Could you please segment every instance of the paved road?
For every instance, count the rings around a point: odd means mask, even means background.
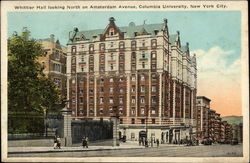
[[[242,157],[243,153],[242,149],[242,145],[214,145],[210,146],[193,146],[189,147],[185,146],[160,146],[159,148],[153,147],[155,148],[136,149],[124,150],[114,150],[94,151],[64,152],[42,153],[36,153],[14,154],[8,154],[8,157],[141,157],[145,156],[150,157],[238,157]]]

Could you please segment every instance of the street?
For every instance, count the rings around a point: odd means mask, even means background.
[[[160,147],[159,148],[155,147],[151,148],[135,149],[131,149],[127,150],[127,149],[112,150],[90,151],[64,152],[42,153],[30,153],[12,154],[8,154],[8,157],[242,157],[243,155],[243,149],[242,144],[238,145],[223,145],[215,144],[217,145],[206,146],[200,145],[202,146],[168,146],[160,145]]]

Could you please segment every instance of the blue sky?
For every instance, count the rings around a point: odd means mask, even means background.
[[[23,27],[27,27],[32,32],[32,36],[37,39],[46,38],[51,34],[55,34],[62,44],[66,45],[68,37],[68,32],[75,27],[79,27],[79,30],[100,29],[105,28],[108,23],[108,18],[112,16],[116,18],[116,24],[119,26],[127,26],[132,21],[138,25],[142,24],[145,19],[147,24],[156,23],[162,23],[163,19],[167,17],[170,33],[176,33],[177,29],[181,34],[181,40],[183,44],[189,41],[191,50],[200,49],[208,50],[211,47],[217,45],[223,49],[228,50],[233,48],[238,55],[240,52],[240,12],[234,11],[222,11],[210,12],[212,11],[178,12],[134,12],[130,12],[12,12],[8,14],[8,35],[11,35],[15,31],[20,32]]]
[[[103,29],[107,26],[109,17],[115,17],[117,27],[126,26],[131,22],[135,22],[136,25],[141,25],[145,19],[147,24],[162,23],[164,18],[168,18],[168,25],[170,33],[175,34],[179,29],[182,44],[189,42],[191,52],[197,54],[198,82],[198,95],[206,96],[213,100],[212,107],[223,115],[241,115],[240,78],[241,71],[240,67],[241,63],[241,13],[238,11],[190,11],[186,12],[182,11],[139,11],[132,11],[98,12],[91,12],[8,12],[8,35],[11,36],[14,31],[21,32],[23,27],[27,27],[31,32],[32,37],[36,39],[48,38],[50,34],[53,34],[60,40],[61,44],[66,45],[68,38],[68,34],[75,26],[80,30]],[[224,98],[227,94],[229,98]]]

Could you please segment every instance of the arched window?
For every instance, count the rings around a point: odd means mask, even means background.
[[[125,48],[125,44],[122,40],[120,43],[119,41],[119,49],[124,49]]]
[[[71,48],[71,52],[74,53],[76,53],[76,46],[72,46]]]
[[[89,52],[93,52],[94,50],[94,46],[95,45],[91,44],[89,46]]]
[[[151,54],[151,58],[154,59],[156,58],[156,51],[152,51]]]
[[[102,43],[99,45],[100,51],[104,51],[105,49],[105,45],[106,44]]]
[[[157,46],[157,41],[158,40],[155,39],[151,40],[151,46],[152,48],[156,48]]]
[[[131,41],[131,46],[132,50],[134,48],[136,48],[136,41]]]

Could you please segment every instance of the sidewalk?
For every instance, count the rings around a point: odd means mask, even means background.
[[[54,149],[53,146],[49,147],[8,147],[8,153],[11,154],[31,153],[43,153],[62,152],[74,152],[93,151],[112,150],[119,150],[138,149],[143,149],[146,147],[144,146],[139,146],[138,142],[136,141],[128,141],[124,143],[122,142],[121,141],[120,146],[91,146],[91,145],[87,148],[83,148],[82,146],[72,147],[61,147],[61,149]],[[170,144],[160,144],[159,147],[181,147],[186,145]],[[157,148],[157,146],[158,145],[154,144],[153,148]],[[150,145],[148,148],[152,148]]]
[[[44,153],[61,152],[75,152],[90,151],[94,151],[111,150],[118,150],[135,149],[142,149],[146,147],[142,146],[130,144],[127,144],[121,143],[121,145],[119,146],[90,146],[87,148],[83,148],[82,146],[76,147],[61,147],[61,149],[54,149],[53,146],[49,147],[8,147],[8,153],[11,154],[29,153]]]

